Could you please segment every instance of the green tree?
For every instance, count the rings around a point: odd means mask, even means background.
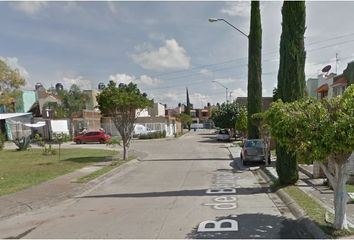
[[[282,31],[280,43],[280,63],[278,75],[278,80],[277,93],[276,97],[280,99],[284,102],[291,102],[300,99],[304,97],[305,81],[305,72],[304,72],[306,52],[304,47],[305,19],[305,1],[300,1],[292,2],[288,1],[284,1],[282,9]],[[294,184],[298,179],[297,163],[293,154],[287,149],[282,146],[277,146],[276,150],[277,154],[277,158],[276,167],[280,183],[285,185],[290,184]]]
[[[16,99],[21,93],[20,90],[19,92],[20,87],[25,85],[25,79],[22,77],[17,69],[14,70],[9,67],[4,61],[0,60],[0,105],[4,105],[8,108],[6,109],[11,109],[11,111],[15,111],[12,106],[11,106]]]
[[[261,67],[261,60],[262,38],[261,16],[260,15],[259,1],[251,1],[251,18],[249,39],[248,64],[248,99],[247,103],[248,121],[248,138],[253,139],[259,138],[259,132],[257,127],[252,124],[251,116],[255,113],[262,112],[262,96]]]
[[[240,106],[235,102],[231,102],[233,103],[222,103],[219,108],[215,109],[217,110],[212,111],[212,115],[211,118],[216,126],[222,128],[231,129],[231,132],[235,132],[232,130],[234,130],[239,114],[240,110]]]
[[[177,118],[180,122],[181,120],[182,125],[181,129],[181,133],[183,133],[183,128],[185,127],[189,127],[192,122],[192,117],[189,115],[185,113],[180,113],[182,114],[177,115]]]
[[[350,156],[354,148],[354,86],[350,86],[342,96],[330,99],[324,99],[320,101],[313,99],[304,99],[288,103],[284,103],[280,100],[272,105],[265,115],[265,121],[269,124],[272,136],[276,139],[278,144],[286,149],[292,149],[286,153],[292,156],[293,161],[297,160],[307,163],[314,161],[319,161],[323,170],[334,190],[334,199],[335,215],[334,228],[339,229],[348,229],[348,224],[346,218],[346,211],[347,195],[345,185],[348,178],[348,174],[347,170]]]
[[[73,117],[73,115],[78,112],[82,111],[86,107],[85,104],[88,99],[88,96],[82,91],[80,89],[76,84],[74,84],[70,87],[69,91],[64,90],[60,90],[60,91],[56,93],[62,98],[62,103],[61,105],[54,108],[54,110],[59,115],[57,116],[66,115],[70,120],[70,132],[72,136],[74,132]]]
[[[128,157],[128,150],[130,142],[134,128],[134,123],[142,110],[148,107],[152,107],[152,100],[148,99],[145,93],[141,94],[140,90],[138,89],[136,84],[130,83],[127,85],[121,85],[117,87],[113,84],[109,84],[97,97],[97,101],[100,109],[102,113],[108,116],[112,117],[112,119],[121,136],[123,145],[123,158],[125,161]]]
[[[245,107],[241,107],[239,110],[239,111],[235,126],[235,129],[241,132],[242,132],[243,137],[246,137],[247,127],[247,109]]]

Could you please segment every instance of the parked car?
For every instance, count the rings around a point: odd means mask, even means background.
[[[102,144],[107,142],[110,140],[111,136],[106,134],[102,131],[89,131],[87,132],[77,136],[74,138],[74,142],[75,142],[78,144],[90,142],[98,142]]]
[[[137,137],[141,135],[145,135],[151,133],[158,132],[155,130],[153,130],[140,124],[134,124],[133,137]]]
[[[221,129],[221,131],[220,129],[216,136],[217,141],[230,141],[230,135],[229,131],[225,129]]]
[[[261,139],[248,139],[244,141],[245,142],[241,145],[242,147],[240,157],[243,164],[245,165],[249,162],[268,161],[269,164],[271,159],[270,150],[269,150],[268,154],[268,159],[265,159],[265,154],[266,148],[263,140]]]

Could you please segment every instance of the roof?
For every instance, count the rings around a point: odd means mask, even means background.
[[[316,90],[317,93],[326,92],[327,92],[329,88],[328,84],[324,84],[322,85],[318,88]]]
[[[334,83],[330,86],[332,87],[341,86],[347,86],[347,80],[345,76],[344,75],[340,75],[340,76],[334,79]]]
[[[32,115],[32,113],[1,113],[0,116],[0,120],[14,118],[23,116],[28,115]]]

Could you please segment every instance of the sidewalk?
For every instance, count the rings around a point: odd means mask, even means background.
[[[0,196],[0,220],[19,214],[38,209],[53,206],[63,201],[83,193],[84,192],[97,186],[105,181],[105,180],[119,172],[124,173],[134,168],[139,162],[139,161],[135,159],[118,167],[111,171],[87,183],[77,183],[76,180],[81,177],[85,176],[110,164],[110,162],[99,162],[67,174],[21,191],[6,195]],[[138,158],[141,153],[133,150],[133,152]]]
[[[299,180],[296,185],[302,190],[309,195],[319,201],[316,201],[320,204],[330,212],[334,213],[334,199],[333,190],[323,184],[325,179],[313,179],[308,176],[301,171],[299,171]],[[347,218],[349,222],[353,225],[354,221],[354,204],[350,203],[347,206]],[[229,150],[233,158],[239,158],[240,154],[240,147],[236,147],[230,145]],[[272,177],[278,178],[274,162],[270,166],[266,166],[267,170],[274,176]],[[307,172],[307,174],[312,172],[309,166],[303,165],[305,166],[301,166],[303,170]],[[273,156],[272,161],[276,160]],[[240,166],[238,167],[245,168],[244,166]],[[243,163],[237,163],[242,164]]]
[[[317,199],[329,210],[334,213],[334,195],[333,190],[324,184],[325,178],[313,179],[309,177],[308,173],[312,174],[312,165],[299,165],[299,175],[300,181],[296,184],[299,188]],[[347,217],[349,222],[353,225],[354,223],[354,203],[347,203]]]

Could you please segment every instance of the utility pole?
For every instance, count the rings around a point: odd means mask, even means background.
[[[338,68],[338,61],[339,61],[338,57],[338,53],[336,53],[336,73],[338,76],[338,70],[337,72]]]

